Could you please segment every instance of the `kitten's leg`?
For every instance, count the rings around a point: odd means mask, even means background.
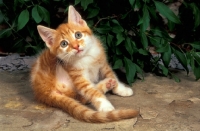
[[[107,78],[101,81],[95,85],[95,88],[102,92],[104,94],[105,94],[109,91],[113,89],[116,85],[117,81],[116,83],[115,79]],[[77,99],[83,104],[87,104],[92,103],[90,101],[86,100],[83,96],[79,95]]]
[[[78,94],[77,93],[76,99],[81,102],[81,103],[85,105],[85,104],[89,104],[90,102],[91,101],[87,100],[82,96]]]
[[[117,82],[116,86],[112,89],[112,91],[113,93],[118,95],[121,96],[129,96],[133,95],[133,90],[131,88],[127,87],[122,83],[119,81],[114,72],[108,64],[106,63],[101,69],[100,71],[103,78],[111,78],[116,80]]]
[[[73,81],[74,85],[74,87],[78,93],[82,96],[84,96],[85,99],[91,101],[91,102],[98,111],[109,111],[114,110],[114,108],[111,103],[107,100],[104,94],[100,91],[94,88],[94,85],[86,78],[88,77],[84,77],[84,73],[83,70],[71,69],[70,70],[68,69],[69,70],[68,72],[70,76]]]

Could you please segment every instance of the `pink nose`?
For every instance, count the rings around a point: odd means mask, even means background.
[[[72,46],[74,49],[79,50],[79,45],[77,44],[73,44]]]

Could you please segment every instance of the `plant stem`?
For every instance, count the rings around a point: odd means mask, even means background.
[[[94,29],[102,20],[109,19],[117,18],[119,16],[106,16],[108,17],[100,18],[94,26]]]

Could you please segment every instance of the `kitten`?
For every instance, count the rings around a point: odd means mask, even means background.
[[[37,100],[51,106],[60,108],[67,112],[75,118],[87,122],[101,123],[136,117],[139,113],[138,111],[131,109],[115,110],[113,106],[106,98],[104,94],[110,90],[114,93],[121,96],[130,96],[134,93],[130,88],[126,87],[119,81],[109,65],[106,58],[106,55],[100,41],[95,37],[85,21],[81,17],[79,13],[75,10],[73,6],[69,6],[68,17],[68,23],[61,24],[56,30],[39,25],[37,27],[39,33],[48,48],[43,51],[37,59],[31,71],[31,83]],[[83,105],[90,101],[97,110],[97,112]]]

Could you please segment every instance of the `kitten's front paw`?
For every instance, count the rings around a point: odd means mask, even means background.
[[[115,79],[108,78],[106,82],[106,87],[109,91],[110,90],[117,86],[117,83]]]
[[[113,93],[118,95],[121,96],[129,96],[133,95],[133,90],[131,88],[127,87],[126,88],[123,84],[119,83],[118,86],[118,88],[117,86],[114,90],[113,88]]]

